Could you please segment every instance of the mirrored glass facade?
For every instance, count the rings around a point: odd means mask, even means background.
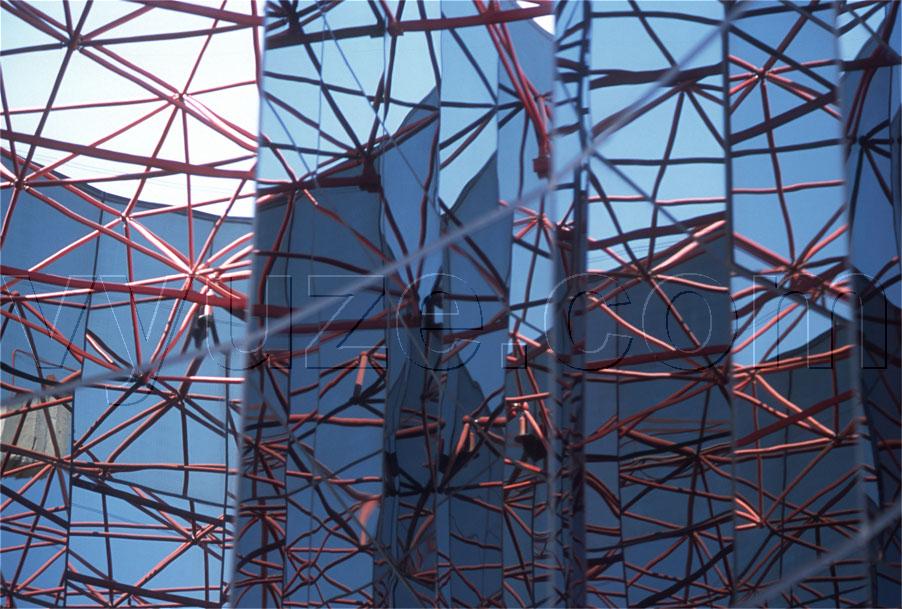
[[[900,606],[901,263],[900,258],[900,4],[893,2],[378,1],[105,5],[3,3],[2,262],[2,595],[6,606],[403,607]]]

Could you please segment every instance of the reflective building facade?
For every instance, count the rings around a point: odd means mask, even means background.
[[[21,26],[82,42],[63,52],[132,73],[178,117],[195,121],[227,142],[193,158],[186,126],[180,161],[161,155],[169,126],[152,154],[45,135],[42,122],[14,123],[30,110],[4,102],[3,164],[3,597],[9,606],[382,606],[393,607],[898,606],[900,602],[900,218],[900,4],[889,2],[278,2],[220,9],[183,2],[165,10],[200,22],[116,43],[115,28],[164,8],[113,15],[79,39],[80,17],[3,4]],[[192,87],[192,72],[169,88],[114,47],[199,37],[197,66],[217,38],[240,33],[257,72]],[[259,100],[259,132],[249,131],[203,95],[250,86]],[[35,163],[37,148],[131,164],[99,176],[80,177],[62,161]],[[142,200],[143,182],[182,173],[190,177],[175,200]],[[192,195],[192,180],[222,180],[222,197]],[[233,213],[255,181],[253,220]],[[4,61],[45,52],[36,41],[6,53]],[[113,183],[137,184],[126,196],[108,190]]]

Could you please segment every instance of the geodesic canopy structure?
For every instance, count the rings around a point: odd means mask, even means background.
[[[900,598],[900,127],[900,4],[892,2],[552,2],[476,1],[2,3],[2,156],[2,596],[6,606],[574,606],[898,606]]]

